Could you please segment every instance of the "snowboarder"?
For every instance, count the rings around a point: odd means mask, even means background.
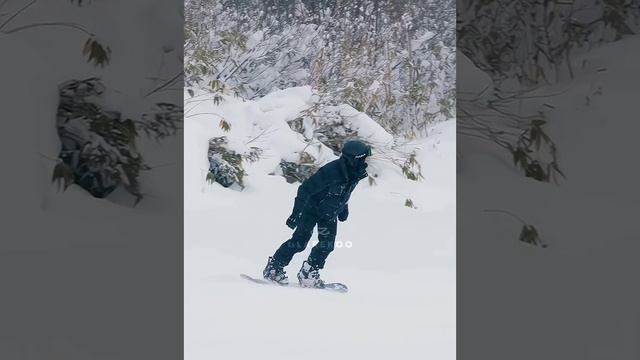
[[[295,254],[304,250],[312,235],[314,227],[318,224],[318,243],[313,247],[307,260],[303,264],[297,275],[300,285],[304,287],[311,287],[322,288],[324,284],[319,275],[319,270],[323,268],[327,257],[334,248],[337,226],[337,220],[343,222],[347,220],[349,214],[348,203],[351,194],[358,182],[368,176],[366,158],[371,155],[370,147],[362,141],[352,140],[344,144],[340,158],[326,164],[299,186],[292,213],[286,221],[288,227],[295,230],[291,238],[282,244],[268,261],[262,275],[266,279],[281,284],[287,284],[288,280],[284,267],[288,265]]]

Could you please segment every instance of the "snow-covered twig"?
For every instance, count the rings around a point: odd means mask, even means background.
[[[269,131],[267,131],[271,129],[271,126],[262,131],[262,132],[255,137],[246,142],[245,145],[247,145],[263,136],[265,136],[274,132],[278,130],[276,129]]]
[[[224,118],[219,114],[211,112],[204,112],[200,113],[192,114],[185,117],[189,117],[201,115],[213,115],[217,116],[221,118]]]
[[[169,86],[177,80],[182,76],[183,76],[183,71],[178,72],[175,76],[168,80],[164,83],[146,94],[145,97],[149,97],[151,95],[164,89]]]

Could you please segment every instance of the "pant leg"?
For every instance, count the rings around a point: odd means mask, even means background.
[[[308,261],[310,265],[321,269],[324,267],[325,261],[329,254],[333,251],[334,247],[337,230],[337,219],[334,218],[330,220],[318,220],[318,236],[319,242],[312,249]]]
[[[291,238],[282,244],[273,255],[273,258],[284,266],[288,265],[296,253],[301,252],[305,249],[313,233],[313,230],[317,221],[315,214],[308,211],[304,211]]]

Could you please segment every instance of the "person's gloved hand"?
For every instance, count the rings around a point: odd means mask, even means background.
[[[349,212],[348,209],[349,208],[345,206],[343,210],[338,214],[338,220],[341,222],[343,222],[347,220]]]
[[[286,221],[286,225],[293,230],[294,229],[296,228],[299,220],[302,214],[300,213],[292,213]]]

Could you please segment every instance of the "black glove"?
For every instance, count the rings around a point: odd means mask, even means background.
[[[292,213],[289,217],[286,222],[286,224],[289,228],[294,229],[297,227],[297,224],[302,215],[302,209],[304,208],[304,204],[300,197],[296,196]]]
[[[347,206],[345,206],[342,211],[338,214],[338,220],[341,222],[343,222],[347,220],[349,212]]]
[[[286,221],[286,224],[289,228],[294,229],[297,227],[297,224],[302,214],[300,213],[292,213]]]

